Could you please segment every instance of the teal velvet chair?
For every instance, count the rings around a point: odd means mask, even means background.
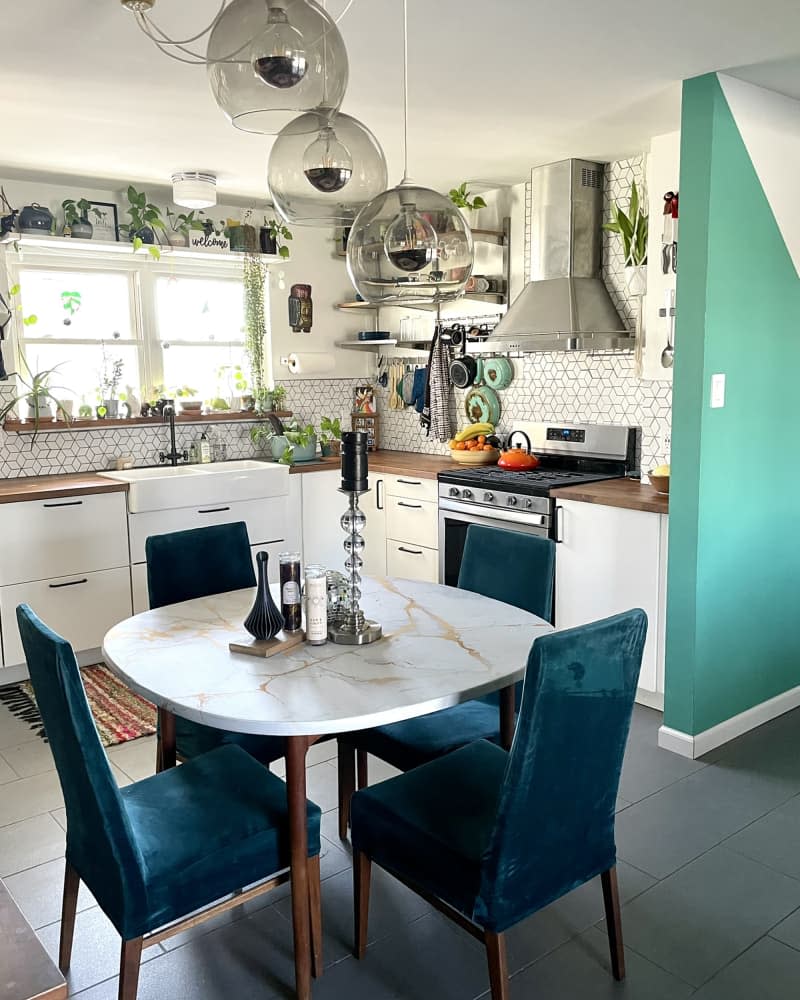
[[[624,957],[616,876],[615,804],[647,628],[645,612],[633,610],[605,620],[536,639],[529,655],[517,728],[510,753],[487,741],[476,742],[406,773],[355,793],[352,800],[352,840],[354,852],[356,955],[362,958],[366,946],[370,867],[372,860],[401,880],[485,943],[488,955],[492,1000],[506,1000],[508,994],[504,931],[599,874],[601,878],[614,978],[624,979]]]
[[[204,916],[220,912],[286,880],[290,854],[286,790],[283,782],[236,745],[223,746],[180,766],[118,789],[97,733],[71,645],[44,625],[26,604],[17,607],[17,619],[33,687],[59,776],[67,813],[66,860],[59,957],[61,971],[69,969],[80,880],[85,883],[122,938],[119,1000],[135,1000],[142,948],[180,931],[186,917],[213,904]],[[308,802],[308,816],[313,952],[316,957],[322,944],[319,896],[320,808]],[[256,882],[262,883],[239,894],[239,890]]]
[[[256,583],[247,528],[243,521],[148,537],[145,546],[149,603],[154,608],[231,591],[255,587]],[[232,744],[239,745],[266,766],[285,755],[285,742],[283,738],[231,732],[207,726],[175,715],[175,751],[179,760],[185,761],[220,746]],[[160,717],[157,741],[157,770],[161,770],[171,762],[165,760]]]
[[[357,758],[358,788],[368,785],[368,753],[403,771],[407,771],[480,739],[500,743],[499,706],[497,693],[486,697],[416,718],[339,737],[339,812],[340,838],[346,839],[349,819],[349,802],[355,786]],[[468,529],[457,586],[518,607],[549,621],[552,617],[555,565],[555,542],[544,537],[471,524]],[[517,707],[522,689],[521,682],[517,687]]]

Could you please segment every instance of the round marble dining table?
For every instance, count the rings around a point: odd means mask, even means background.
[[[514,724],[514,684],[522,678],[533,639],[552,630],[552,625],[532,614],[471,592],[436,584],[388,578],[364,578],[361,609],[383,626],[383,637],[373,644],[358,646],[300,644],[267,659],[230,651],[229,643],[250,641],[242,624],[253,602],[255,590],[235,591],[150,610],[119,623],[106,634],[103,645],[104,661],[129,687],[158,706],[165,750],[162,766],[174,765],[174,714],[225,730],[286,737],[286,776],[291,848],[292,899],[297,997],[306,1000],[311,996],[311,951],[309,923],[306,809],[306,752],[322,736],[365,729],[419,716],[500,690],[502,741],[509,746]]]

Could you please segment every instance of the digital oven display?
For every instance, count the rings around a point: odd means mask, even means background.
[[[585,443],[585,429],[583,429],[547,427],[547,441],[558,441],[580,443]]]

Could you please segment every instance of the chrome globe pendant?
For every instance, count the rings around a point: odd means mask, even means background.
[[[352,284],[363,299],[374,304],[439,304],[462,296],[473,267],[474,252],[472,234],[462,215],[448,198],[433,190],[416,185],[408,178],[408,27],[407,0],[403,2],[404,72],[404,176],[399,186],[382,192],[360,211],[352,226],[347,245],[347,267]]]
[[[358,120],[343,113],[321,109],[293,120],[278,135],[271,150],[268,163],[268,183],[270,195],[279,214],[290,225],[329,226],[351,226],[359,211],[387,186],[387,170],[383,152],[373,133]]]
[[[244,131],[276,135],[293,119],[321,107],[334,111],[341,105],[347,86],[349,67],[343,39],[333,19],[313,0],[233,0],[218,16],[210,33],[206,57],[210,85],[216,102],[233,124]],[[308,122],[308,132],[318,131],[313,122]]]

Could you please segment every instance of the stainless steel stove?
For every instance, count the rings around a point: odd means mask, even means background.
[[[541,460],[537,470],[525,472],[506,470],[494,466],[466,467],[439,473],[439,577],[441,582],[456,586],[467,529],[470,524],[482,524],[546,536],[559,541],[556,504],[550,492],[554,489],[625,476],[639,470],[640,428],[612,425],[523,423],[514,428],[527,434],[531,442],[531,451]]]

